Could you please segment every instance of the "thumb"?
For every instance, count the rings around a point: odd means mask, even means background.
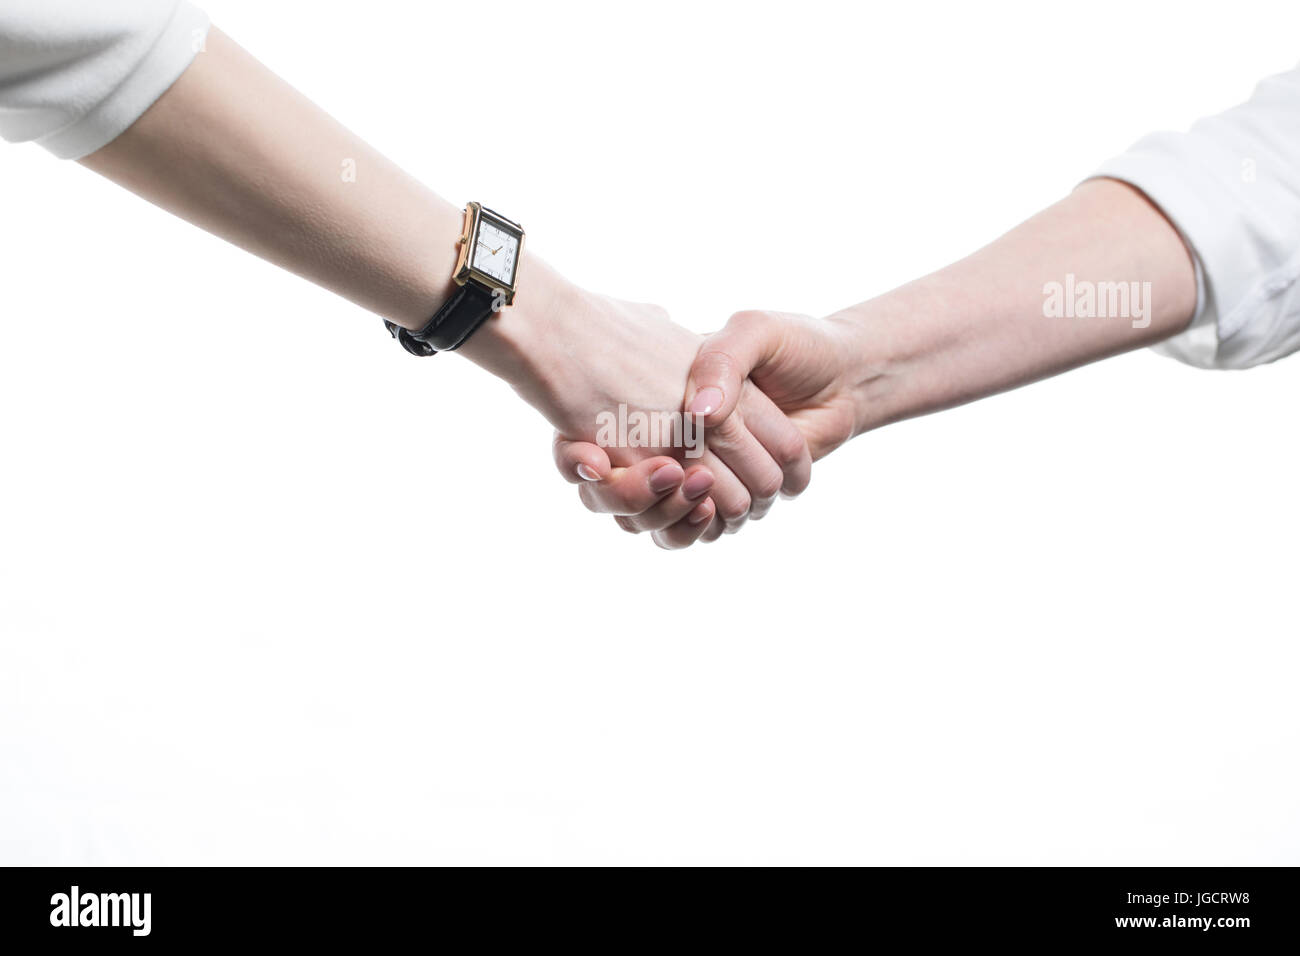
[[[770,312],[741,312],[732,316],[725,328],[709,336],[704,340],[691,369],[686,392],[685,411],[702,416],[704,427],[711,427],[723,422],[733,412],[740,397],[743,384],[752,373],[772,358],[778,345],[778,337]]]

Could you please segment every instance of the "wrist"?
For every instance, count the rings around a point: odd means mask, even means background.
[[[848,338],[842,353],[849,357],[843,379],[854,406],[854,436],[946,405],[945,395],[952,390],[952,356],[962,350],[962,339],[975,324],[966,314],[973,305],[932,277],[910,284],[844,310],[828,318]]]
[[[513,304],[492,315],[459,350],[466,358],[510,384],[523,399],[553,421],[569,384],[575,381],[578,362],[576,344],[592,331],[584,325],[583,317],[591,314],[591,294],[565,279],[542,260],[530,257],[520,263],[519,287]]]
[[[903,416],[893,413],[899,404],[899,395],[903,390],[907,364],[902,360],[901,345],[886,312],[875,299],[840,311],[828,317],[826,321],[835,329],[841,340],[840,351],[846,363],[839,376],[839,391],[848,397],[853,410],[853,429],[850,437],[855,437]]]

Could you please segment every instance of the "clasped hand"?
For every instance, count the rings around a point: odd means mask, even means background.
[[[589,510],[613,515],[619,526],[631,533],[648,532],[661,548],[676,549],[738,531],[748,519],[764,517],[779,494],[792,498],[808,486],[812,463],[855,435],[858,423],[850,365],[858,366],[860,330],[848,322],[753,310],[735,314],[721,331],[703,338],[676,326],[659,307],[604,300],[602,306],[628,338],[604,344],[599,387],[588,383],[579,402],[569,395],[571,421],[559,422],[554,443],[555,462],[563,477],[579,486],[580,498]],[[692,458],[683,447],[630,447],[628,442],[597,441],[592,433],[599,413],[613,414],[619,405],[639,411],[686,412],[702,427],[703,451]]]

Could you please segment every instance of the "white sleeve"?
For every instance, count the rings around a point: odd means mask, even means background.
[[[1209,368],[1245,368],[1278,359],[1300,348],[1300,73],[1299,69],[1262,81],[1247,102],[1214,117],[1201,119],[1187,133],[1156,133],[1143,138],[1126,153],[1105,163],[1094,175],[1126,181],[1146,194],[1180,231],[1196,258],[1200,292],[1196,316],[1189,329],[1155,348],[1193,365]]]
[[[208,28],[207,15],[184,0],[0,0],[0,137],[11,142],[35,141],[61,158],[79,158],[92,153],[121,134],[181,75],[202,47]]]

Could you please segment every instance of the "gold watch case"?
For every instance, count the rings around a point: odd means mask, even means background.
[[[505,305],[512,305],[516,290],[519,267],[522,260],[525,234],[523,226],[476,202],[469,202],[466,207],[463,232],[458,241],[459,253],[452,280],[461,286],[472,280],[494,292],[503,292]],[[505,232],[518,238],[518,247],[509,284],[503,284],[499,279],[476,268],[473,264],[472,250],[476,248],[480,224],[485,220]]]

